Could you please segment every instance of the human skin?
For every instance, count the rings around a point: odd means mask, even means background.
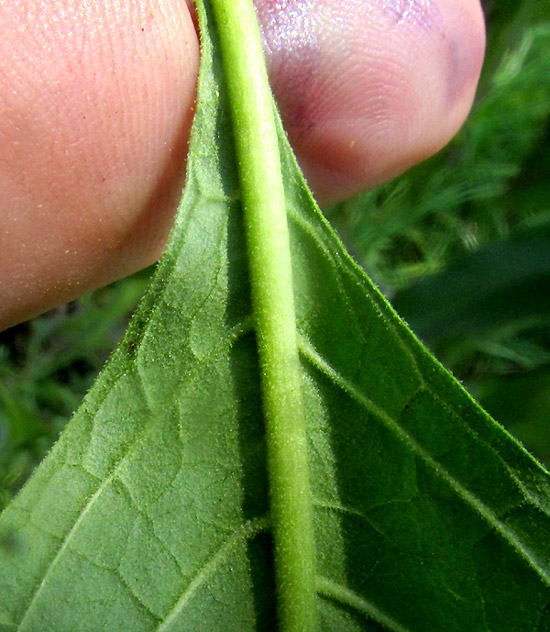
[[[193,3],[185,0],[88,0],[16,0],[0,6],[0,330],[154,263],[162,253],[183,185],[188,136],[192,118],[199,54]],[[471,107],[483,58],[485,41],[483,17],[478,0],[256,0],[272,85],[289,136],[310,186],[323,205],[384,182],[441,148],[456,133]]]

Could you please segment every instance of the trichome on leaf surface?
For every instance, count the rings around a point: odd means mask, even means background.
[[[413,336],[342,247],[311,198],[286,139],[267,88],[257,28],[250,0],[206,0],[199,2],[202,42],[199,98],[189,154],[187,182],[171,239],[155,276],[122,341],[50,454],[0,518],[0,631],[224,631],[280,630],[284,632],[373,630],[541,632],[550,629],[550,479],[547,472],[489,417]]]

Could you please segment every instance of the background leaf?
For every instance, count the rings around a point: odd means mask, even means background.
[[[432,346],[442,339],[457,338],[468,336],[482,337],[499,328],[518,329],[535,324],[550,324],[550,294],[547,290],[550,285],[550,222],[516,234],[508,239],[490,243],[472,253],[456,259],[438,274],[427,277],[420,282],[394,295],[392,304],[420,337]]]
[[[122,343],[49,456],[0,519],[0,630],[275,630],[275,608],[261,404],[238,184],[215,32],[211,24],[204,40],[200,92],[185,194],[168,250]],[[546,630],[550,625],[549,475],[472,401],[456,382],[423,349],[344,251],[312,202],[281,131],[281,151],[286,177],[304,391],[309,417],[310,458],[315,511],[320,614],[324,630]]]

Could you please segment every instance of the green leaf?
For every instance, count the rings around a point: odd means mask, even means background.
[[[292,596],[281,582],[280,562],[286,526],[270,507],[279,492],[269,445],[276,433],[267,418],[275,403],[266,400],[265,349],[258,333],[267,315],[258,313],[257,274],[262,265],[269,284],[274,260],[254,264],[244,226],[252,221],[240,198],[247,188],[235,152],[235,134],[228,114],[239,94],[229,98],[210,1],[199,5],[203,32],[199,101],[190,149],[187,186],[166,254],[122,342],[49,456],[0,519],[0,630],[75,632],[106,630],[158,631],[275,630],[277,608],[285,630],[285,605]],[[541,631],[550,629],[550,480],[545,470],[483,412],[418,342],[343,249],[310,197],[277,119],[276,123],[287,214],[301,392],[306,413],[309,481],[300,493],[312,499],[318,629],[339,632],[358,630],[457,630]],[[291,632],[308,629],[315,619],[299,608]],[[296,515],[297,521],[308,529],[309,516]],[[221,32],[236,25],[230,20],[219,23]],[[288,438],[288,453],[295,453],[294,439]],[[227,75],[234,70],[225,57]]]

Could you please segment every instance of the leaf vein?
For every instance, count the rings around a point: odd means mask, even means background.
[[[246,541],[267,530],[270,525],[269,517],[265,516],[248,521],[235,530],[231,536],[226,540],[199,571],[186,587],[184,591],[174,604],[171,611],[169,612],[155,629],[155,632],[165,632],[173,624],[200,587],[208,580],[226,559],[235,544],[242,541]]]
[[[408,632],[408,629],[382,611],[382,610],[353,591],[338,583],[322,576],[317,576],[317,587],[318,593],[324,597],[338,602],[353,609],[361,614],[382,624],[387,628],[395,632]]]
[[[317,244],[319,251],[331,266],[338,288],[339,293],[347,307],[350,315],[352,314],[357,325],[356,330],[365,348],[369,348],[369,342],[364,338],[363,329],[359,324],[362,319],[357,309],[350,300],[342,279],[344,275],[363,293],[365,289],[364,285],[364,273],[345,251],[340,251],[339,244],[328,243],[327,234],[319,231],[307,220],[290,208],[289,215],[295,223],[299,227]],[[402,352],[408,359],[410,363],[410,368],[419,382],[425,384],[424,377],[414,354],[403,339],[401,328],[396,326],[387,313],[390,309],[382,300],[374,287],[368,287],[368,297],[371,302],[371,306],[375,308],[378,313],[379,317],[383,319],[387,327],[386,332],[392,334]],[[323,224],[326,220],[320,213]],[[360,281],[358,273],[363,277]],[[344,259],[348,265],[343,264]]]
[[[336,385],[353,398],[372,414],[382,420],[386,420],[391,423],[395,423],[389,414],[371,399],[361,393],[348,379],[343,376],[335,369],[329,363],[313,346],[303,335],[299,335],[299,349],[301,354],[316,368]],[[420,387],[415,393],[419,391]]]
[[[72,539],[88,513],[113,480],[117,470],[125,459],[123,458],[108,477],[101,483],[96,491],[90,498],[79,515],[73,526],[67,534],[61,541],[59,549],[48,566],[45,572],[42,580],[38,585],[31,599],[16,630],[21,630],[33,608],[59,561],[67,549]]]
[[[536,556],[522,540],[516,532],[502,520],[478,497],[461,484],[444,466],[427,452],[398,422],[385,411],[373,402],[356,387],[333,369],[311,345],[301,337],[300,342],[300,351],[333,381],[338,386],[347,393],[366,409],[373,414],[391,431],[438,476],[444,481],[493,528],[506,541],[511,545],[528,564],[550,587],[550,570],[537,560]]]

